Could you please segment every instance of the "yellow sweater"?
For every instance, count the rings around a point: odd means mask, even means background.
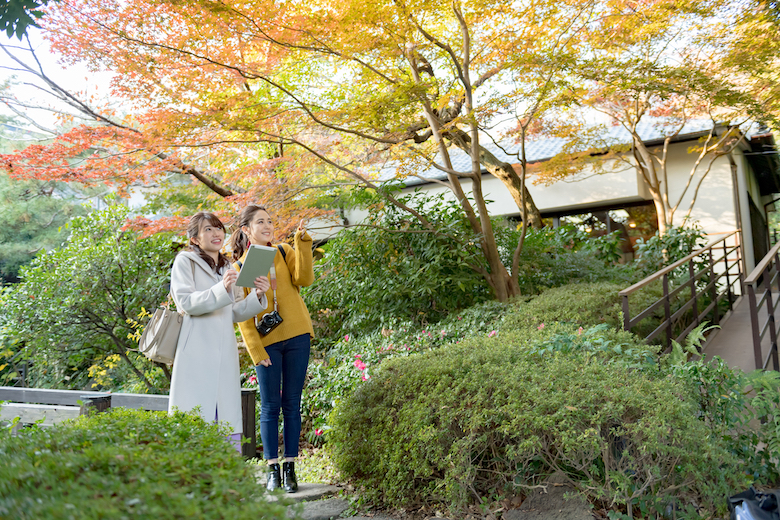
[[[294,248],[287,244],[281,244],[286,253],[286,262],[281,253],[277,251],[274,263],[276,273],[278,310],[283,321],[266,336],[262,338],[256,329],[254,318],[240,323],[239,327],[244,341],[255,366],[262,360],[269,358],[265,346],[292,338],[307,333],[313,336],[313,328],[308,310],[296,286],[310,286],[314,280],[312,250],[312,238],[306,233],[295,232]],[[269,307],[257,316],[258,322],[264,313],[274,311],[273,290],[269,289],[266,293]],[[244,288],[245,297],[253,289]],[[245,262],[246,254],[245,252],[240,262]],[[237,270],[239,264],[234,264]]]

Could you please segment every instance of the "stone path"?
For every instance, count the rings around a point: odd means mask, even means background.
[[[563,476],[555,474],[549,478],[545,487],[529,491],[528,495],[519,508],[503,512],[502,519],[507,520],[593,520],[593,515],[589,506],[585,500],[576,496],[568,499],[563,495],[573,491]],[[309,483],[300,483],[298,493],[286,494],[275,494],[270,500],[278,500],[280,496],[284,500],[294,502],[290,506],[290,516],[296,515],[304,520],[399,520],[399,518],[382,514],[371,516],[356,516],[344,517],[340,516],[349,508],[349,501],[335,496],[341,488],[332,485]]]
[[[556,473],[550,476],[542,487],[526,491],[526,499],[514,508],[502,511],[501,516],[502,520],[595,520],[590,506],[583,498],[577,497],[564,475]],[[385,513],[366,513],[371,516],[342,516],[349,508],[349,503],[346,499],[336,496],[343,488],[327,484],[300,482],[298,492],[288,494],[280,490],[268,497],[271,502],[281,500],[289,504],[288,511],[289,516],[307,520],[405,520],[401,517]],[[259,481],[265,484],[265,471],[259,466],[256,474]],[[448,520],[443,517],[435,520]],[[567,497],[567,493],[574,496]]]
[[[281,496],[283,500],[294,502],[290,507],[290,513],[298,513],[298,517],[304,520],[331,520],[335,519],[346,520],[397,520],[389,516],[380,515],[370,517],[358,516],[341,518],[341,516],[349,507],[349,501],[333,496],[341,489],[332,485],[309,483],[300,483],[298,492],[289,494],[275,494],[268,498],[275,502]]]

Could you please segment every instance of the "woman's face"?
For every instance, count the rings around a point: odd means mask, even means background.
[[[219,253],[224,244],[225,232],[222,228],[215,226],[205,219],[200,225],[199,231],[196,237],[191,238],[192,243],[200,247],[203,251],[212,256],[216,257]]]
[[[243,226],[242,231],[247,234],[252,244],[264,245],[273,241],[274,237],[274,224],[269,214],[263,210],[258,210],[253,214],[248,226]]]

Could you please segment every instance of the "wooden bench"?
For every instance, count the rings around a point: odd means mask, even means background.
[[[30,424],[38,422],[44,426],[48,426],[86,414],[93,410],[101,412],[113,407],[140,409],[152,411],[167,411],[169,395],[161,395],[95,392],[91,391],[57,390],[0,386],[0,402],[9,401],[0,406],[0,422],[10,422],[19,417],[19,424]],[[241,399],[242,403],[242,419],[244,435],[248,440],[242,445],[242,454],[247,457],[256,457],[255,389],[242,389]]]

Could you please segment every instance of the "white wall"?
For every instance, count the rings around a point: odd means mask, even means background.
[[[533,175],[529,179],[528,188],[540,212],[587,212],[589,208],[652,200],[643,180],[634,168],[623,167],[618,171],[592,175],[585,173],[547,186],[533,183]],[[707,234],[718,234],[732,231],[738,228],[730,162],[726,156],[715,161],[701,186],[690,217],[699,223]],[[696,142],[685,142],[671,144],[668,155],[668,175],[670,200],[676,203],[684,189],[696,159],[696,154],[687,150]],[[745,225],[744,236],[746,261],[750,269],[754,264],[750,232],[747,193],[751,192],[756,202],[761,201],[756,184],[749,172],[745,157],[737,150],[734,156],[738,166],[740,208]],[[501,181],[486,173],[483,177],[483,190],[486,199],[491,201],[487,207],[492,215],[518,216],[520,210]],[[696,186],[707,166],[706,160],[698,167],[689,187],[674,217],[675,224],[681,224],[691,202]],[[444,192],[448,198],[454,198],[447,189],[434,182],[410,187],[406,191],[417,189],[426,192]],[[315,239],[327,238],[341,229],[337,226],[315,231]],[[366,216],[366,212],[349,212],[348,217],[351,223],[359,222]],[[463,179],[463,187],[470,194],[471,181]]]

